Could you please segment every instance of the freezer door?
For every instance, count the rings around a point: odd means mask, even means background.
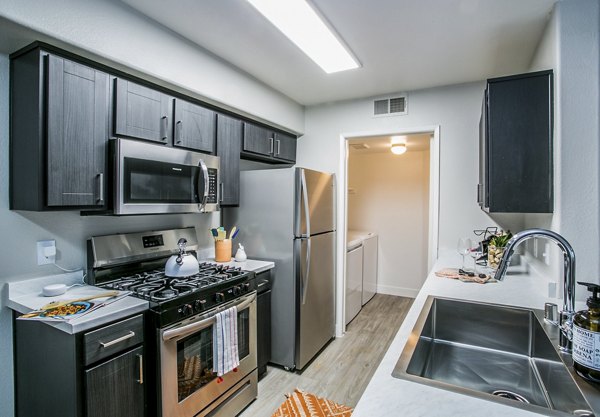
[[[303,369],[306,365],[327,342],[334,337],[335,323],[334,264],[335,232],[330,232],[308,238],[295,240],[295,251],[297,286],[297,318],[295,360],[297,369]]]
[[[305,237],[335,230],[335,188],[334,175],[302,168],[297,168],[296,173],[295,220],[294,235],[297,237]]]

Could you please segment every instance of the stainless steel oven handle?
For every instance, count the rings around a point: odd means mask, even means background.
[[[215,313],[225,310],[231,307],[236,306],[239,312],[249,307],[256,299],[256,293],[254,293],[242,301],[236,304],[227,304],[218,308],[212,316],[200,321],[165,331],[162,335],[162,341],[168,341],[180,337],[186,336],[211,326],[216,322]]]
[[[209,190],[209,184],[208,169],[204,161],[201,159],[199,162],[199,166],[200,166],[203,173],[204,183],[204,193],[202,197],[198,207],[200,212],[203,212],[207,202]],[[198,186],[200,185],[199,183]]]

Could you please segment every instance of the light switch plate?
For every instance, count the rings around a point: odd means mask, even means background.
[[[56,253],[56,244],[55,240],[46,240],[42,241],[37,241],[37,265],[53,264],[55,263]]]

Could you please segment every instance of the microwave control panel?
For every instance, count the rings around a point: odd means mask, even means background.
[[[208,193],[207,204],[216,204],[218,201],[217,191],[218,189],[217,178],[217,174],[218,170],[213,168],[208,168],[208,172],[209,184]]]

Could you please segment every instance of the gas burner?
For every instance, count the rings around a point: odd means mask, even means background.
[[[105,283],[102,287],[114,289],[130,291],[137,296],[160,304],[167,301],[183,297],[194,292],[201,294],[232,280],[243,279],[248,273],[243,271],[238,267],[206,263],[199,264],[200,270],[198,274],[187,277],[170,277],[166,276],[164,269],[154,269],[125,276],[117,280]]]

